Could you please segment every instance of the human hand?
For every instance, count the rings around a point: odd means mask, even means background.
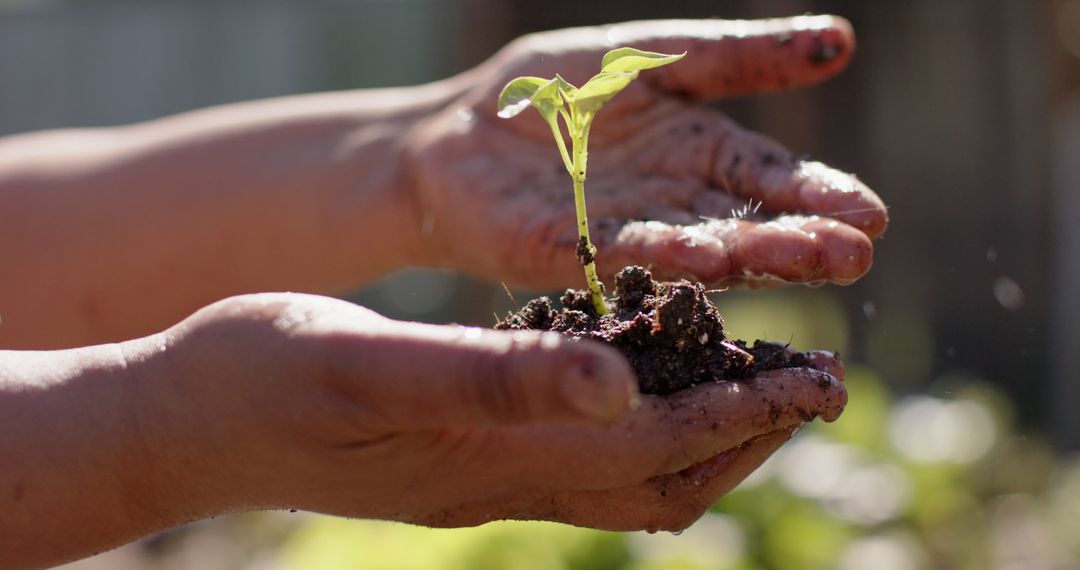
[[[522,75],[550,77],[558,73],[577,85],[598,71],[602,53],[622,45],[667,53],[689,52],[681,62],[647,72],[601,110],[592,131],[588,193],[592,238],[599,250],[598,269],[606,278],[629,263],[649,266],[660,279],[691,278],[715,285],[784,281],[851,283],[872,265],[872,240],[884,233],[888,214],[881,200],[856,178],[815,162],[802,161],[771,139],[745,130],[700,102],[818,83],[842,70],[850,60],[855,44],[849,24],[841,18],[822,16],[748,22],[716,21],[649,21],[539,33],[516,40],[467,76],[473,88],[413,131],[410,148],[417,200],[435,260],[483,276],[539,288],[555,288],[580,284],[580,266],[573,251],[577,241],[571,186],[546,124],[531,112],[508,122],[495,117],[497,95],[509,79]]]
[[[167,348],[160,357],[181,393],[159,395],[169,405],[154,420],[179,426],[158,453],[171,458],[151,471],[173,477],[160,486],[187,509],[200,496],[213,512],[259,508],[296,508],[340,515],[397,520],[436,526],[467,526],[503,518],[542,519],[612,530],[684,528],[745,477],[807,421],[818,415],[835,420],[846,402],[840,363],[824,353],[814,359],[816,368],[771,371],[747,382],[703,385],[665,397],[637,395],[631,368],[615,350],[590,342],[573,342],[553,333],[511,332],[397,322],[343,301],[306,295],[265,294],[232,298],[206,308],[165,333]]]

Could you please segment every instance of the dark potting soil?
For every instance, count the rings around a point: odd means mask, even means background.
[[[703,286],[686,281],[658,282],[641,266],[629,266],[619,272],[615,279],[615,297],[608,314],[598,317],[587,290],[567,290],[560,299],[563,309],[557,311],[547,297],[536,298],[495,326],[498,330],[546,330],[559,332],[573,338],[591,339],[612,345],[625,355],[635,372],[642,393],[665,395],[705,382],[744,380],[766,370],[810,365],[806,354],[791,352],[786,345],[758,340],[749,346],[742,340],[726,340],[721,317],[716,307],[707,297]]]

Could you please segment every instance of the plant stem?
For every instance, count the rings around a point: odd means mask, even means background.
[[[557,119],[553,118],[549,123],[559,151],[564,163],[565,167],[572,176],[573,176],[575,169],[567,151],[562,134],[557,123]]]
[[[596,249],[590,239],[585,199],[584,184],[586,178],[587,160],[587,149],[588,134],[591,121],[586,120],[575,133],[573,127],[570,131],[577,136],[573,136],[573,167],[572,174],[574,186],[574,196],[579,237],[588,253],[588,262],[583,264],[587,282],[595,309],[598,315],[603,315],[609,312],[603,296],[603,287],[597,275],[595,264],[595,257]]]

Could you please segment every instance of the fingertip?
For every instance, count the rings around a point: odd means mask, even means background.
[[[873,240],[883,234],[888,224],[888,210],[882,200],[865,184],[854,175],[842,172],[819,162],[811,161],[804,161],[799,163],[793,177],[797,184],[797,192],[796,201],[804,211],[837,219],[858,229]]]
[[[838,419],[846,406],[848,398],[846,389],[839,379],[826,371],[807,367],[774,370],[765,372],[757,376],[756,380],[769,380],[773,382],[770,392],[775,396],[773,404],[785,408],[787,413],[793,413],[806,422],[811,421],[816,416],[829,423]],[[801,388],[796,395],[790,394],[788,388],[797,387]],[[784,417],[786,413],[777,413],[778,418]]]
[[[803,227],[817,243],[819,249],[823,276],[836,284],[849,285],[869,271],[873,262],[873,245],[871,239],[863,232],[846,224],[833,220],[818,220]]]
[[[714,283],[729,276],[732,270],[732,261],[728,253],[730,243],[726,239],[735,225],[725,221],[723,229],[709,224],[675,226],[655,221],[642,222],[637,221],[626,224],[611,243],[611,247],[604,249],[603,268],[616,268],[631,265],[641,265],[652,269],[657,280],[674,280],[684,278],[691,278],[708,283]]]
[[[631,409],[638,396],[637,384],[633,371],[623,356],[613,349],[593,342],[570,343],[576,349],[563,365],[558,386],[560,399],[581,418],[590,422],[605,424],[613,422]]]
[[[809,48],[806,53],[808,62],[811,66],[815,67],[827,77],[839,72],[848,66],[852,59],[856,46],[856,40],[854,30],[850,22],[841,16],[828,15],[816,17],[812,16],[807,18],[813,20],[815,25],[810,26]],[[798,17],[794,25],[798,28]]]
[[[778,278],[785,281],[806,281],[817,277],[822,268],[821,249],[813,236],[790,224],[780,221],[761,223],[743,233],[739,238],[732,251],[732,261],[737,271],[741,271],[744,276],[752,278]]]

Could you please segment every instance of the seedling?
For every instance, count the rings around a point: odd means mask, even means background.
[[[551,79],[527,76],[514,79],[507,84],[498,98],[498,116],[504,118],[514,117],[529,107],[535,108],[550,127],[565,167],[572,178],[578,231],[577,257],[584,268],[587,283],[596,312],[601,316],[609,311],[603,295],[603,287],[597,275],[595,264],[596,249],[590,239],[584,189],[587,167],[589,132],[595,117],[600,108],[635,79],[640,71],[670,64],[682,58],[686,54],[672,55],[648,52],[624,46],[609,52],[602,59],[601,72],[594,76],[579,88],[574,86],[558,75]],[[568,153],[559,119],[561,118],[572,144]]]

